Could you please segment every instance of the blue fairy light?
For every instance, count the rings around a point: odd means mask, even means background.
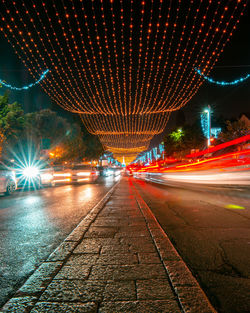
[[[242,77],[233,81],[216,81],[211,78],[208,77],[202,73],[200,69],[195,68],[195,70],[198,74],[211,83],[224,86],[233,85],[235,85],[242,82],[246,80],[250,77],[250,74],[248,74],[244,77]]]
[[[0,78],[0,85],[4,86],[5,87],[10,89],[19,91],[22,90],[26,90],[38,84],[44,79],[46,75],[49,71],[49,69],[48,69],[44,71],[38,80],[33,83],[30,84],[26,86],[20,87],[16,87],[6,83],[2,80]]]

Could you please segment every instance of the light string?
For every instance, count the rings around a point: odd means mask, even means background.
[[[99,136],[105,148],[111,149],[117,157],[130,159],[143,149],[147,149],[153,136],[162,132],[165,128],[172,112],[181,108],[197,93],[205,79],[193,69],[202,69],[201,73],[208,77],[236,28],[245,9],[248,0],[226,2],[219,0],[215,3],[211,0],[190,0],[188,4],[183,0],[170,1],[136,0],[89,0],[44,0],[40,2],[33,0],[0,0],[0,29],[35,80],[45,67],[50,69],[51,73],[48,78],[41,81],[41,86],[58,105],[71,112],[79,114],[88,131]]]
[[[0,79],[0,85],[2,85],[7,88],[13,90],[21,91],[22,90],[26,90],[33,87],[34,86],[38,84],[43,80],[44,80],[46,75],[49,71],[49,69],[45,70],[37,81],[28,85],[21,87],[16,87],[6,83],[6,82]]]
[[[206,80],[210,82],[211,83],[223,86],[234,85],[238,84],[246,80],[250,77],[250,74],[248,74],[245,76],[235,80],[231,81],[217,81],[203,74],[202,71],[196,68],[195,67],[195,71]]]

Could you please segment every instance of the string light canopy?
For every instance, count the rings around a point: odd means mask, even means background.
[[[147,148],[153,136],[162,132],[165,128],[171,112],[182,108],[197,92],[204,80],[203,75],[208,76],[235,30],[247,4],[247,0],[218,1],[206,0],[175,1],[155,0],[47,0],[40,1],[29,0],[0,0],[0,29],[35,80],[45,68],[50,69],[50,75],[44,80],[40,81],[41,86],[54,101],[66,110],[80,114],[82,121],[90,132],[99,136],[104,146],[109,149],[118,157],[124,156],[130,159],[143,150]],[[202,77],[195,69],[202,69]]]

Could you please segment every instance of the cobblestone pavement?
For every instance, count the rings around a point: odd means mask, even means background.
[[[40,267],[34,273],[19,290],[13,298],[2,308],[2,312],[29,312],[33,313],[54,312],[98,312],[102,313],[123,312],[215,312],[196,281],[172,245],[147,206],[134,187],[131,178],[123,178],[107,195],[85,218],[77,227]]]

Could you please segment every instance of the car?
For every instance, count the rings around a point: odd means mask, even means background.
[[[71,178],[72,174],[70,169],[67,167],[63,165],[56,165],[53,167],[54,171],[53,175],[54,177],[54,183],[57,184],[71,182]]]
[[[75,164],[70,168],[71,176],[71,181],[74,182],[95,182],[99,176],[99,171],[94,167],[88,164]]]
[[[18,188],[28,188],[33,187],[31,188],[39,189],[43,187],[44,186],[54,186],[55,184],[53,175],[54,171],[52,167],[46,162],[41,160],[35,160],[30,164],[24,165],[26,166],[21,166],[15,165],[15,169],[17,180],[17,184]]]
[[[5,193],[3,194],[9,195],[13,193],[16,189],[17,187],[17,183],[16,179],[15,172],[13,171],[6,165],[2,162],[0,160],[0,193]]]
[[[100,166],[99,165],[98,170],[100,174],[100,176],[105,177],[107,177],[113,175],[113,173],[112,169],[107,166]]]
[[[112,176],[113,175],[115,177],[122,174],[120,173],[122,172],[121,168],[117,167],[112,167],[109,169]]]

